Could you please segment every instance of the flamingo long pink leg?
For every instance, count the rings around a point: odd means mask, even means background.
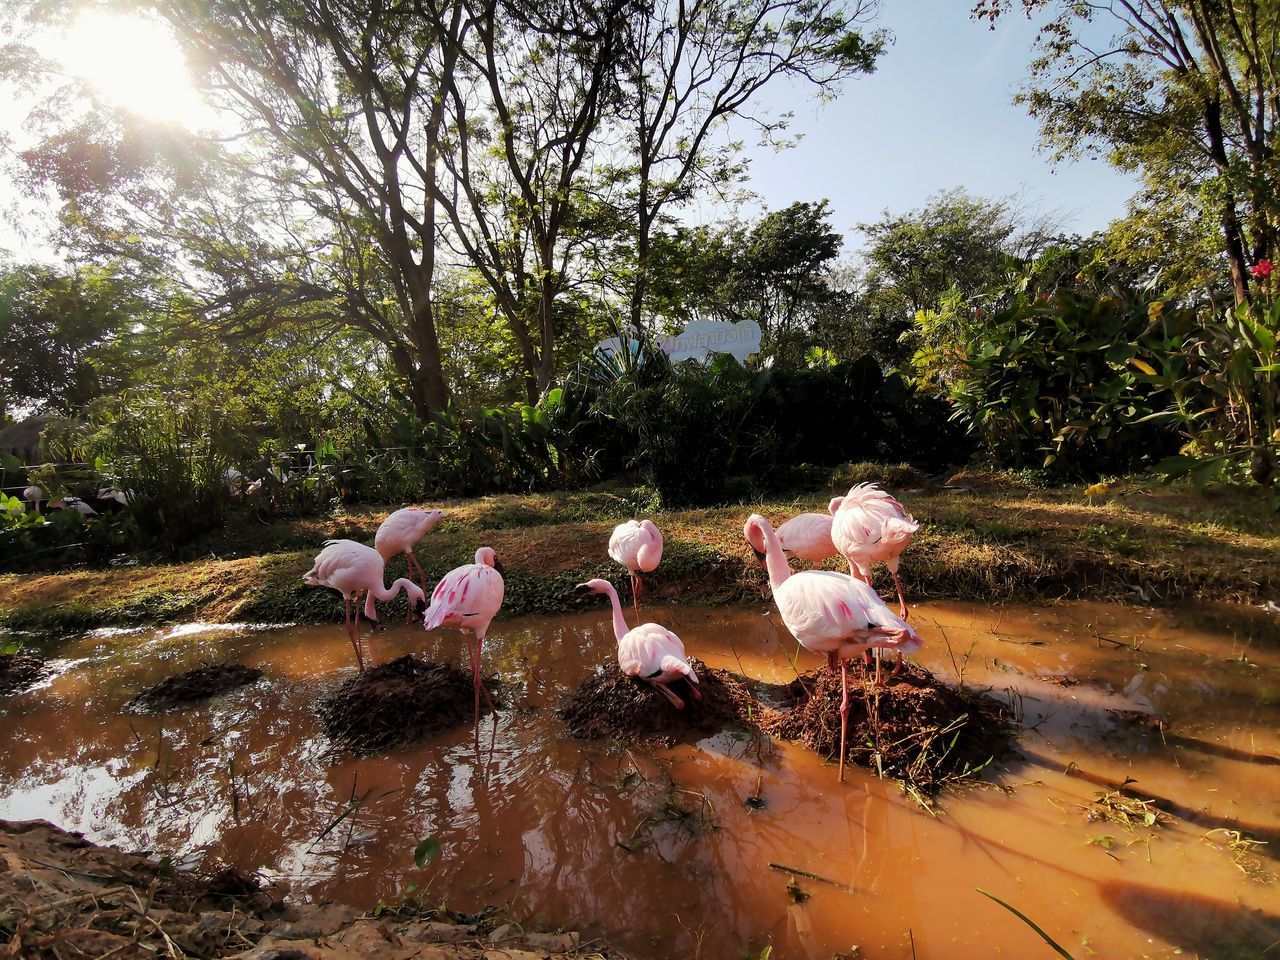
[[[633,597],[633,605],[637,618],[637,623],[639,623],[639,615],[638,599],[640,579],[635,573],[630,573]]]
[[[355,612],[355,626],[353,630],[352,621],[352,599],[344,593],[344,600],[346,619],[346,629],[355,651],[360,672],[364,671],[363,657],[358,638],[359,632],[359,609],[357,604]]]
[[[650,681],[651,685],[661,693],[678,709],[684,709],[684,701],[680,698],[663,683],[654,680]]]
[[[406,552],[411,569],[416,572],[418,579],[418,584],[423,590],[425,595],[429,597],[430,595],[426,587],[426,575],[412,550]]]
[[[903,619],[908,619],[908,609],[905,600],[903,588],[897,570],[890,570],[896,587],[900,604],[900,612]]]
[[[481,680],[482,650],[483,636],[477,633],[474,665],[475,701],[475,707],[477,719],[479,715],[479,701],[480,693],[483,692],[491,711],[496,712],[496,706],[487,688]]]
[[[840,784],[844,782],[844,770],[849,707],[847,661],[841,657],[842,691],[842,698],[840,710],[841,718],[841,733],[838,776]]]

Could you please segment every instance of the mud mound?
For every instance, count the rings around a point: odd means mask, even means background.
[[[860,662],[850,667],[849,689],[850,711],[845,760],[901,780],[928,795],[936,794],[946,783],[962,777],[1012,749],[1012,729],[1003,704],[984,694],[948,686],[924,669],[907,663],[893,682],[877,691]],[[799,741],[815,752],[836,759],[840,736],[841,674],[824,668],[801,676],[789,686],[792,701],[789,709],[759,711],[756,716],[762,730],[782,738]]]
[[[330,696],[321,703],[318,711],[328,736],[333,743],[358,753],[378,752],[406,745],[427,736],[470,722],[474,719],[474,691],[472,677],[458,668],[422,660],[407,655],[372,668],[347,680]],[[479,706],[482,714],[491,712],[483,695]],[[486,681],[492,695],[493,686]]]
[[[733,726],[745,726],[752,697],[733,674],[709,668],[698,660],[690,660],[699,678],[698,690],[702,696],[700,702],[691,695],[689,682],[683,679],[671,685],[671,689],[686,705],[680,711],[649,683],[623,675],[614,662],[583,683],[572,695],[568,704],[558,712],[574,738],[586,740],[604,738],[631,740],[642,738],[661,739],[673,742],[693,734],[702,734]]]
[[[44,674],[45,664],[43,660],[34,656],[23,654],[0,655],[0,696],[21,691],[36,682]]]
[[[220,664],[201,667],[168,678],[138,694],[126,704],[125,710],[138,713],[154,713],[190,707],[217,695],[239,687],[257,682],[263,675],[261,670],[237,664]]]

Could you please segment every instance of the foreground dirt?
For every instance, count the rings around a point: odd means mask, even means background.
[[[923,526],[902,559],[902,574],[910,597],[989,600],[1083,598],[1168,603],[1196,600],[1258,603],[1280,598],[1280,525],[1266,490],[1223,490],[1204,494],[1169,489],[1121,488],[1100,497],[1085,497],[1079,489],[1041,490],[979,476],[961,476],[945,487],[894,488]],[[765,579],[742,539],[741,525],[752,510],[778,521],[807,510],[823,510],[834,488],[791,500],[711,509],[649,512],[636,499],[605,491],[491,497],[446,504],[447,520],[420,545],[418,553],[430,582],[471,559],[478,545],[493,545],[507,569],[504,615],[566,612],[590,602],[574,591],[575,584],[595,576],[615,577],[620,572],[605,553],[613,524],[636,515],[653,516],[663,530],[666,546],[661,566],[645,580],[652,600],[724,604],[759,596]],[[187,621],[340,622],[343,605],[331,590],[303,586],[300,579],[325,538],[347,537],[368,542],[390,508],[357,508],[322,518],[233,524],[203,546],[210,556],[190,563],[0,576],[0,625],[52,634],[98,626]],[[389,565],[388,579],[407,573],[399,557]],[[384,617],[404,614],[402,601],[387,606]]]
[[[0,821],[0,957],[21,957],[33,960],[84,960],[109,956],[116,960],[183,956],[273,960],[543,960],[620,957],[598,944],[582,944],[577,933],[529,933],[497,916],[459,918],[438,912],[388,911],[376,917],[361,917],[348,906],[286,903],[275,890],[260,890],[255,882],[228,872],[206,878],[181,874],[149,858],[98,845],[43,821]]]

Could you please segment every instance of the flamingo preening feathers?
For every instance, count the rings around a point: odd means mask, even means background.
[[[825,654],[832,670],[839,661],[842,679],[841,730],[839,778],[842,783],[849,707],[847,661],[873,648],[893,649],[899,653],[899,669],[902,655],[917,652],[922,646],[922,640],[905,621],[893,613],[868,584],[844,574],[827,571],[810,571],[792,573],[778,538],[768,521],[753,513],[744,525],[744,537],[752,543],[753,529],[766,544],[766,564],[775,603],[786,627],[804,648],[815,654]]]
[[[413,508],[402,508],[391,513],[380,525],[375,535],[374,546],[386,562],[399,553],[405,554],[410,572],[416,571],[418,581],[425,592],[426,586],[425,575],[414,553],[414,548],[423,537],[437,526],[444,516],[444,512],[438,509],[424,510]]]
[[[489,625],[501,607],[505,586],[495,552],[490,546],[477,549],[474,563],[461,566],[447,573],[433,591],[431,602],[424,616],[424,626],[427,631],[443,626],[472,630],[476,640],[474,652],[468,640],[467,647],[471,661],[475,694],[475,711],[478,720],[480,692],[483,688],[480,675],[482,645]],[[486,698],[493,702],[485,689]]]
[[[356,654],[359,670],[364,671],[363,653],[359,641],[359,606],[355,608],[354,624],[352,615],[353,601],[357,603],[360,592],[366,592],[364,607],[365,616],[377,628],[378,622],[374,600],[392,600],[403,589],[409,596],[412,610],[422,610],[425,600],[422,590],[410,580],[403,578],[397,579],[388,587],[384,586],[385,564],[382,557],[375,549],[351,540],[342,539],[326,541],[323,550],[315,559],[313,567],[303,578],[305,583],[335,589],[343,595],[346,615],[346,628]]]
[[[815,563],[819,563],[839,553],[832,539],[832,527],[834,515],[844,498],[835,498],[830,501],[828,514],[812,512],[799,514],[780,525],[775,532],[788,559],[794,557]],[[765,545],[758,530],[752,528],[747,540],[761,563],[765,561]]]
[[[644,680],[665,696],[678,709],[684,709],[684,701],[669,688],[669,684],[681,678],[686,678],[695,699],[702,699],[696,685],[700,683],[697,674],[687,660],[683,643],[676,634],[656,623],[642,624],[633,629],[628,628],[616,590],[611,583],[602,579],[593,579],[577,587],[608,595],[611,602],[615,634],[618,644],[618,663],[622,674]]]
[[[633,603],[638,617],[638,593],[642,583],[640,574],[655,570],[661,559],[663,547],[662,535],[656,525],[650,520],[638,521],[632,519],[616,526],[610,537],[608,551],[610,557],[627,569],[631,580]]]
[[[899,557],[920,526],[898,501],[875,484],[865,483],[853,486],[834,512],[831,537],[838,551],[849,561],[851,574],[869,584],[872,565],[883,561],[892,575],[899,598],[901,615],[904,619],[909,615],[898,573]]]

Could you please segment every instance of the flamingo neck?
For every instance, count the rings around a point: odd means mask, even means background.
[[[398,578],[388,588],[380,585],[372,587],[369,592],[369,596],[380,601],[385,601],[393,599],[403,590],[412,593],[411,588],[416,588],[416,584],[406,578]]]
[[[607,584],[604,592],[609,596],[612,606],[615,635],[615,639],[620,640],[629,632],[629,628],[625,620],[619,598],[616,590],[612,584]]]
[[[791,571],[781,544],[771,526],[765,522],[756,526],[762,535],[765,543],[766,563],[771,587],[775,589],[788,579],[791,575]]]

